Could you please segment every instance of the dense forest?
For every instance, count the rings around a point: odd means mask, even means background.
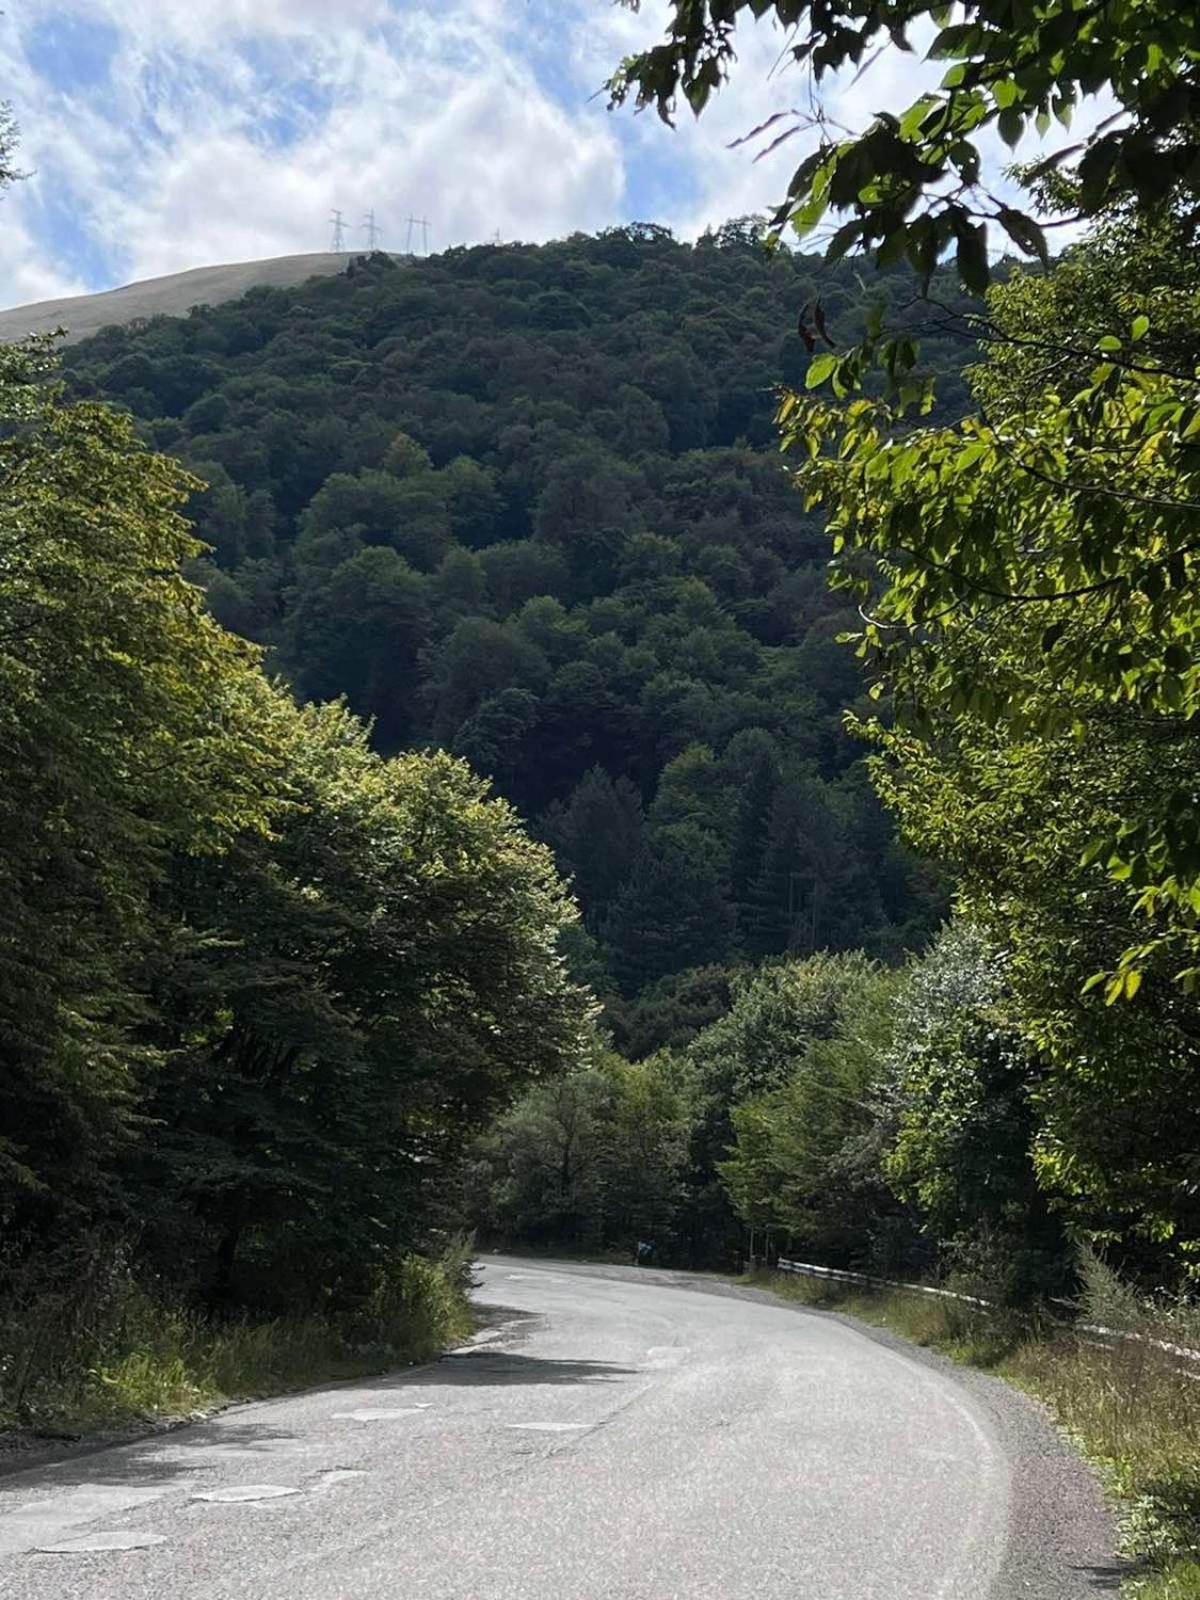
[[[1110,1008],[1084,982],[1140,936],[1126,891],[1077,861],[1109,806],[1101,790],[1053,825],[1045,809],[1084,768],[1076,732],[1002,746],[988,706],[1039,679],[1002,607],[929,653],[892,663],[878,617],[915,582],[863,534],[872,512],[842,461],[897,440],[894,493],[931,520],[944,490],[930,474],[943,458],[986,487],[979,410],[1025,416],[1043,369],[1021,346],[1032,327],[1066,342],[1117,336],[1143,305],[1150,261],[1172,297],[1191,280],[1184,249],[1166,232],[1112,217],[1049,276],[1015,270],[992,290],[985,321],[947,281],[915,301],[906,269],[874,274],[763,246],[746,222],[687,245],[648,225],[542,246],[485,246],[427,260],[353,259],[344,275],[98,336],[66,353],[70,393],[128,409],[147,444],[177,456],[197,479],[186,508],[207,548],[186,565],[223,627],[260,645],[303,704],[343,697],[385,762],[408,750],[449,752],[486,778],[551,850],[583,913],[558,936],[572,976],[604,1003],[580,1070],[539,1083],[447,1170],[446,1210],[496,1240],[626,1253],[641,1239],[665,1262],[736,1265],[746,1249],[804,1248],[835,1264],[966,1275],[1018,1300],[1071,1287],[1074,1238],[1110,1243],[1123,1267],[1148,1281],[1180,1281],[1193,1246],[1189,1119],[1160,1127],[1164,1095],[1182,1109],[1180,1073],[1192,1054],[1190,1009],[1149,965],[1137,1007]],[[778,450],[778,398],[840,359],[810,348],[815,306],[827,331],[885,328],[922,341],[853,408],[813,399],[791,442],[817,441],[807,463]],[[1090,734],[1101,768],[1126,782],[1135,746],[1106,710]],[[956,648],[966,661],[939,727],[933,690]],[[838,635],[860,631],[868,617],[868,670]],[[1154,324],[1164,350],[1180,337],[1178,309]],[[870,685],[890,689],[901,716],[879,718]],[[906,418],[903,383],[936,403]],[[921,699],[935,720],[923,731],[906,710]],[[938,935],[956,885],[959,924]],[[1122,1116],[1097,1122],[1097,1104],[1116,1099]]]
[[[565,973],[557,941],[574,916],[547,850],[527,839],[514,812],[460,762],[440,753],[383,757],[370,749],[366,727],[341,705],[303,707],[264,674],[255,649],[219,627],[181,571],[201,550],[179,509],[191,486],[176,463],[144,451],[119,411],[66,399],[36,345],[0,348],[0,569],[4,573],[1,720],[10,781],[3,786],[0,867],[3,1117],[0,1127],[0,1421],[36,1419],[42,1407],[100,1405],[147,1362],[146,1341],[177,1345],[155,1371],[188,1371],[186,1309],[333,1318],[345,1348],[397,1353],[413,1346],[407,1328],[441,1293],[420,1258],[448,1240],[443,1173],[519,1087],[580,1060],[591,1004]]]
[[[827,542],[818,516],[805,510],[778,452],[774,416],[780,385],[802,382],[808,356],[799,328],[804,307],[820,299],[828,327],[856,328],[873,296],[902,304],[911,292],[903,272],[866,286],[857,270],[786,252],[765,256],[750,224],[733,224],[691,246],[650,225],[543,246],[487,246],[420,260],[356,259],[343,276],[98,336],[66,353],[72,391],[129,407],[152,445],[173,454],[207,484],[187,508],[210,552],[190,569],[222,624],[262,644],[304,700],[345,696],[381,752],[436,746],[462,756],[495,784],[553,849],[584,910],[571,958],[622,1023],[625,1001],[686,968],[857,946],[891,960],[929,936],[946,905],[940,878],[904,850],[864,778],[863,747],[843,731],[842,711],[862,693],[857,664],[835,639],[857,616],[826,589]],[[961,412],[971,342],[954,326],[927,341],[948,417]]]
[[[4,352],[4,738],[33,781],[4,791],[5,1116],[0,1201],[13,1328],[88,1266],[100,1343],[121,1282],[219,1315],[335,1315],[346,1340],[410,1314],[421,1260],[469,1225],[487,1239],[719,1266],[790,1247],[836,1263],[967,1279],[1014,1303],[1071,1291],[1081,1242],[1100,1247],[1137,1284],[1187,1291],[1200,1241],[1194,1182],[1200,880],[1191,722],[1200,691],[1194,652],[1194,368],[1200,287],[1186,219],[1043,175],[1035,203],[1091,207],[1092,231],[1053,262],[993,269],[960,232],[954,272],[912,241],[875,263],[765,247],[760,226],[740,220],[689,244],[648,223],[541,245],[487,245],[424,259],[349,257],[344,274],[103,333],[57,357],[37,343]],[[1026,256],[1044,255],[1036,225],[1010,209],[1004,228]],[[871,197],[854,225],[870,243]]]
[[[943,879],[899,844],[840,716],[862,694],[858,666],[834,637],[853,615],[824,590],[825,539],[781,464],[772,422],[779,384],[804,372],[803,302],[822,294],[827,316],[861,314],[858,275],[763,252],[746,226],[689,247],[648,226],[542,247],[480,248],[422,262],[356,258],[342,277],[104,334],[59,356],[40,341],[3,350],[2,650],[6,786],[3,860],[2,1421],[114,1406],[153,1344],[160,1372],[197,1372],[191,1319],[274,1318],[267,1351],[287,1344],[368,1365],[431,1347],[452,1327],[461,1255],[430,1268],[464,1225],[523,1233],[495,1210],[481,1144],[524,1090],[552,1082],[581,1093],[626,1050],[629,1136],[653,1132],[637,1097],[662,1098],[657,1069],[635,1064],[727,1012],[742,975],[782,953],[864,947],[886,962],[928,939],[946,906]],[[726,1123],[710,1135],[700,1221],[659,1230],[660,1252],[691,1261],[737,1259],[742,1229],[715,1177]],[[558,1234],[563,1243],[627,1246],[632,1212]],[[967,341],[941,341],[952,407]]]
[[[1200,1252],[1200,541],[1199,25],[1185,7],[968,2],[927,50],[948,66],[941,86],[856,132],[798,112],[771,117],[756,134],[805,152],[775,213],[681,242],[654,224],[414,259],[351,257],[341,275],[104,333],[61,354],[45,339],[0,348],[0,1386],[0,1426],[144,1415],[429,1354],[462,1332],[472,1229],[483,1242],[723,1268],[793,1250],[839,1265],[972,1287],[988,1325],[1136,1503],[1132,1540],[1163,1573],[1139,1594],[1200,1594],[1200,1419],[1177,1332],[1194,1341]],[[665,42],[616,68],[611,102],[699,115],[735,67],[739,23],[772,12],[814,75],[862,61],[883,26],[859,5],[673,0]],[[990,193],[980,138],[1040,136],[1099,88],[1119,111]],[[1126,1321],[1100,1359],[1047,1331],[1099,1283]],[[0,107],[0,189],[17,180],[12,117]],[[894,42],[938,10],[911,0],[887,22]],[[1140,1412],[1128,1352],[1154,1377]]]
[[[636,1065],[608,1056],[564,1084],[538,1088],[480,1144],[476,1171],[485,1225],[501,1236],[615,1245],[635,1236],[682,1260],[728,1259],[747,1242],[892,1275],[947,1274],[1017,1303],[1074,1292],[1079,1245],[1091,1245],[1141,1287],[1189,1294],[1200,1237],[1195,1178],[1200,1018],[1196,1002],[1194,492],[1198,416],[1181,373],[1195,365],[1200,286],[1186,225],[1115,210],[1048,272],[1017,271],[989,291],[964,419],[947,425],[903,398],[788,399],[782,411],[802,487],[830,511],[835,593],[860,597],[859,633],[880,703],[850,717],[869,749],[873,783],[911,843],[946,867],[955,887],[955,922],[900,964],[868,959],[877,949],[775,957],[756,970],[706,969],[645,997],[624,1045]],[[1076,475],[1064,509],[1063,466]]]

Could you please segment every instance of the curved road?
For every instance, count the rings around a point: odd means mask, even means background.
[[[759,1293],[675,1273],[488,1259],[477,1298],[493,1310],[491,1335],[422,1369],[234,1408],[199,1426],[0,1479],[0,1593],[17,1600],[534,1600],[1078,1600],[1118,1586],[1109,1525],[1094,1484],[1029,1402],[995,1381],[960,1373],[833,1316],[794,1309]]]

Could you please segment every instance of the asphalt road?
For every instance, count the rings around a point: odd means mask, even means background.
[[[548,1265],[488,1258],[479,1300],[518,1313],[493,1337],[421,1369],[234,1408],[198,1426],[0,1479],[0,1592],[9,1600],[572,1600],[1078,1600],[1117,1587],[1110,1526],[1094,1484],[1030,1403],[995,1381],[962,1374],[831,1316],[790,1308],[754,1292],[650,1270]]]

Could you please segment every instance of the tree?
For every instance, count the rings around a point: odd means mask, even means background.
[[[742,920],[748,950],[760,955],[850,948],[865,943],[864,933],[883,921],[870,858],[861,846],[854,794],[834,790],[812,773],[793,769],[776,785],[767,816],[758,873],[749,889]]]
[[[739,970],[717,964],[676,973],[647,987],[630,1003],[615,995],[605,995],[605,1020],[612,1029],[615,1046],[624,1058],[636,1061],[664,1049],[684,1049],[698,1034],[728,1011],[732,1001],[731,986]]]
[[[317,574],[302,589],[293,611],[286,655],[300,693],[319,701],[345,694],[356,713],[374,720],[380,745],[392,751],[405,745],[413,731],[413,703],[419,682],[418,660],[431,628],[429,579],[413,570],[401,556],[387,546],[371,546],[346,559],[327,574]]]
[[[1176,983],[1169,945],[1146,957],[1136,996],[1108,1007],[1088,975],[1113,968],[1139,929],[1130,891],[1082,859],[1102,820],[1155,803],[1179,775],[1153,730],[1101,719],[1081,745],[1070,733],[1011,745],[987,728],[964,722],[952,746],[936,750],[913,738],[892,737],[880,783],[914,843],[946,860],[959,879],[959,906],[1008,954],[1003,998],[1005,1023],[1038,1066],[1028,1092],[1037,1123],[1030,1150],[1038,1179],[1057,1213],[1143,1283],[1166,1284],[1187,1276],[1200,1229],[1192,1179],[1197,1115],[1196,1064],[1200,1046],[1195,1000]]]
[[[790,223],[802,237],[819,226],[827,213],[847,218],[831,238],[827,253],[835,259],[856,248],[874,251],[880,266],[905,257],[928,279],[941,253],[954,244],[960,276],[973,289],[987,285],[990,225],[1002,231],[1021,254],[1049,260],[1044,231],[1035,219],[991,192],[982,172],[981,139],[993,129],[1012,147],[1030,130],[1044,137],[1056,121],[1067,127],[1081,98],[1106,88],[1119,108],[1092,133],[1044,159],[1044,171],[1072,163],[1078,176],[1077,213],[1091,218],[1129,196],[1145,209],[1159,205],[1178,189],[1193,197],[1200,172],[1200,98],[1193,67],[1200,53],[1200,21],[1164,0],[1131,7],[1093,7],[1080,0],[1057,0],[1017,13],[1006,0],[966,0],[952,19],[932,0],[898,0],[884,8],[863,0],[700,0],[673,0],[665,41],[624,61],[609,83],[612,104],[633,98],[671,123],[680,93],[697,116],[724,82],[734,60],[738,24],[771,14],[791,38],[784,52],[816,78],[868,61],[881,46],[911,51],[910,31],[938,28],[924,49],[924,60],[948,63],[940,84],[897,113],[881,111],[865,129],[839,137],[819,107],[813,115],[777,112],[746,137],[770,136],[771,148],[803,130],[817,133],[816,146],[797,168],[771,222],[777,230]]]
[[[454,753],[463,756],[475,770],[495,779],[502,787],[511,791],[522,765],[526,742],[538,719],[538,704],[535,696],[526,689],[510,687],[482,701],[474,713],[461,724],[453,740]]]
[[[814,1041],[834,1035],[849,998],[875,969],[859,951],[842,955],[819,954],[804,960],[766,966],[747,976],[736,989],[731,1010],[695,1039],[689,1053],[705,1089],[715,1102],[725,1107],[780,1087]]]
[[[686,1160],[691,1107],[686,1067],[669,1055],[635,1065],[601,1053],[588,1069],[532,1091],[479,1143],[476,1174],[477,1216],[491,1235],[507,1241],[632,1252],[636,1240],[652,1240],[660,1258],[670,1258]]]
[[[731,844],[731,897],[736,911],[739,939],[744,946],[749,947],[753,916],[753,890],[762,870],[770,813],[779,777],[777,753],[773,741],[765,737],[746,750],[744,771],[738,789]]]
[[[874,597],[863,640],[886,675],[902,730],[930,740],[992,729],[1012,751],[1066,732],[1080,747],[1094,735],[1110,746],[1116,726],[1126,750],[1152,740],[1157,752],[1136,796],[1098,809],[1086,853],[1132,890],[1146,927],[1109,971],[1108,999],[1133,996],[1146,963],[1161,945],[1170,948],[1185,986],[1195,981],[1200,850],[1188,751],[1200,680],[1194,657],[1200,617],[1193,598],[1196,556],[1192,528],[1198,479],[1192,438],[1200,425],[1189,382],[1171,362],[1186,363],[1195,343],[1183,309],[1199,287],[1177,230],[1120,223],[1070,261],[1067,288],[1043,291],[1021,282],[992,293],[991,312],[998,339],[1011,339],[1015,351],[984,368],[976,381],[984,413],[954,429],[918,429],[899,439],[873,402],[857,401],[843,415],[797,403],[787,425],[803,432],[811,463],[801,474],[810,493],[828,503],[844,582],[866,598],[867,579],[851,570],[864,549],[878,558],[883,591]],[[1176,355],[1161,335],[1156,351],[1138,352],[1152,325],[1147,303],[1179,332]],[[1029,335],[1030,312],[1037,306],[1062,318]],[[1150,290],[1164,255],[1172,264],[1161,290]],[[1116,239],[1125,246],[1124,268],[1114,262]],[[1095,333],[1097,321],[1124,331]],[[856,475],[869,462],[869,486]]]
[[[572,1074],[558,1082],[531,1090],[491,1131],[480,1144],[481,1182],[476,1185],[477,1215],[491,1234],[516,1242],[557,1244],[577,1248],[599,1245],[603,1231],[602,1201],[603,1185],[601,1124],[609,1086],[598,1072],[590,1070]]]
[[[141,1176],[160,1222],[148,1225],[150,1250],[201,1252],[196,1275],[218,1299],[349,1303],[369,1289],[374,1267],[422,1243],[439,1187],[470,1138],[522,1088],[578,1060],[588,1009],[557,956],[557,935],[573,917],[545,850],[524,838],[512,812],[450,757],[412,755],[386,762],[368,751],[366,730],[339,706],[292,711],[285,770],[293,807],[271,841],[242,840],[226,858],[198,865],[177,881],[172,935],[148,961],[151,998],[175,1058],[173,1071],[156,1080]]]
[[[564,871],[570,875],[590,926],[598,926],[633,868],[641,847],[644,824],[641,796],[626,777],[613,781],[601,767],[594,767],[585,774],[564,807],[546,819],[546,831]]]
[[[859,964],[842,970],[846,982],[825,1035],[798,1037],[787,1076],[775,1088],[734,1105],[730,1116],[736,1143],[729,1157],[716,1168],[738,1214],[749,1228],[782,1234],[792,1246],[815,1253],[830,1265],[869,1265],[878,1261],[896,1208],[859,1156],[859,1145],[870,1140],[880,1119],[880,1095],[886,1082],[888,1050],[893,1030],[893,1010],[900,981],[897,975]]]
[[[66,404],[42,345],[0,347],[0,757],[9,780],[0,787],[0,1040],[5,1060],[3,1135],[0,1139],[0,1220],[9,1239],[77,1225],[89,1208],[119,1207],[111,1166],[132,1132],[131,1070],[144,1056],[141,1000],[132,974],[152,931],[152,903],[173,858],[223,851],[237,834],[265,834],[283,807],[272,718],[260,716],[254,651],[216,626],[179,568],[199,551],[178,509],[195,486],[175,464],[142,449],[127,418],[93,403]]]
[[[992,1294],[1019,1302],[1061,1290],[1070,1280],[1070,1249],[1035,1172],[1034,1145],[1038,1135],[1038,1106],[1044,1070],[1009,1011],[1003,963],[973,928],[963,925],[944,933],[903,989],[892,1052],[899,1114],[895,1146],[885,1161],[886,1174],[900,1196],[914,1204],[937,1240],[944,1266],[978,1276]]]
[[[661,828],[647,839],[604,924],[604,936],[613,948],[614,969],[629,991],[668,974],[723,958],[728,952],[734,919],[723,889],[723,878],[713,836],[695,825],[686,823]]]
[[[486,700],[507,689],[534,688],[545,676],[546,664],[540,652],[516,630],[474,615],[459,622],[441,646],[435,674],[430,677],[427,691],[433,700],[431,720],[435,737],[442,743],[450,743],[463,725]]]
[[[664,1054],[634,1065],[611,1056],[602,1064],[609,1088],[602,1162],[605,1196],[605,1229],[609,1240],[632,1253],[639,1241],[651,1243],[658,1259],[670,1258],[685,1190],[684,1179],[693,1112],[691,1077],[683,1060]]]

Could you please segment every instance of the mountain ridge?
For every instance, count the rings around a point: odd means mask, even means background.
[[[65,326],[64,344],[79,341],[107,326],[123,326],[140,318],[186,315],[195,306],[220,304],[238,298],[255,287],[293,287],[315,277],[332,275],[344,270],[355,255],[351,252],[312,252],[239,262],[214,264],[129,283],[110,290],[46,300],[0,311],[0,341],[11,341],[33,333],[46,333]]]

